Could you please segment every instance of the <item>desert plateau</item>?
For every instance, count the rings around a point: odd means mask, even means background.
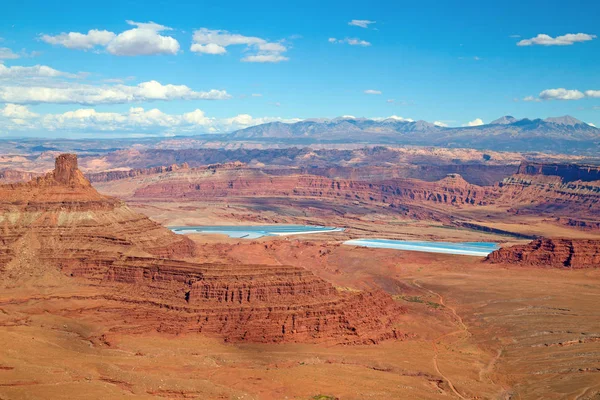
[[[82,174],[76,155],[58,154],[53,171],[0,186],[2,211],[1,370],[1,398],[72,398],[73,393],[86,392],[86,397],[308,399],[323,396],[344,399],[385,398],[593,398],[600,392],[598,356],[600,349],[600,316],[596,304],[600,287],[599,168],[572,164],[546,164],[524,161],[501,168],[479,164],[460,167],[464,175],[492,176],[507,171],[494,182],[469,183],[453,169],[442,179],[429,181],[401,175],[399,167],[319,168],[318,173],[298,167],[254,167],[238,162],[202,166],[178,165]],[[345,241],[358,238],[497,243],[502,247],[485,257],[428,253],[344,245]],[[217,234],[176,234],[166,227],[205,225],[243,226],[288,225],[342,227],[341,231],[246,239]],[[443,164],[428,170],[448,172],[449,166]]]
[[[599,3],[550,0],[458,1],[209,1],[107,0],[97,4],[85,1],[7,0],[0,10],[0,400],[186,400],[600,400],[600,74]]]

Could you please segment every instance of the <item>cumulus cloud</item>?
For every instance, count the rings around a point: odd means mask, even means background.
[[[118,34],[105,30],[92,29],[86,33],[72,32],[59,34],[54,36],[46,34],[41,35],[40,39],[45,42],[54,45],[59,45],[70,49],[85,50],[90,50],[99,47],[103,47],[108,53],[119,56],[132,56],[166,54],[178,54],[180,47],[178,41],[172,37],[159,34],[159,32],[172,30],[173,29],[153,22],[142,23],[128,20],[127,24],[135,27]]]
[[[445,123],[440,121],[434,121],[434,123],[432,123],[436,126],[443,127],[448,127],[448,124]]]
[[[213,89],[209,91],[197,92],[184,85],[162,84],[153,80],[133,86],[123,85],[124,84],[96,86],[85,84],[74,84],[59,86],[39,86],[35,85],[29,86],[0,86],[0,102],[20,104],[54,103],[61,104],[110,104],[136,102],[160,100],[166,101],[173,100],[192,100],[196,99],[209,100],[223,100],[231,97],[226,91]]]
[[[0,79],[38,78],[52,78],[59,77],[76,78],[82,76],[78,74],[72,74],[60,71],[47,66],[40,65],[30,66],[32,67],[16,66],[8,67],[0,63]]]
[[[372,95],[380,95],[383,93],[380,90],[368,89],[364,91],[365,94]]]
[[[365,20],[351,20],[348,24],[348,25],[353,26],[355,26],[363,28],[369,28],[367,27],[371,24],[375,24],[376,22],[377,21]]]
[[[132,21],[127,21],[127,23],[137,27],[132,29],[122,32],[109,42],[106,48],[108,52],[115,55],[124,56],[150,55],[161,54],[177,54],[180,48],[178,41],[172,37],[160,35],[159,32],[172,29],[162,25],[151,22],[149,23],[140,23]]]
[[[137,133],[162,135],[227,132],[260,124],[277,121],[291,123],[301,121],[297,119],[286,119],[278,117],[254,117],[248,114],[240,114],[233,117],[221,119],[207,116],[203,110],[198,109],[182,114],[167,114],[156,108],[147,110],[141,107],[132,107],[126,112],[100,112],[93,108],[83,108],[62,113],[39,115],[30,111],[25,105],[7,104],[0,112],[0,129],[4,127],[23,130],[46,130],[50,131],[90,133],[97,132],[117,132],[127,134]]]
[[[596,38],[598,36],[582,33],[577,33],[575,34],[567,34],[560,36],[554,37],[554,38],[546,34],[539,34],[535,37],[529,39],[525,39],[518,42],[516,46],[530,46],[534,45],[553,46],[561,46],[572,45],[579,42],[583,42],[590,41]]]
[[[270,63],[276,63],[289,60],[289,58],[278,54],[273,53],[271,54],[264,54],[250,55],[243,58],[242,59],[243,62]]]
[[[226,54],[228,46],[245,46],[246,51],[253,52],[240,59],[244,62],[275,63],[288,60],[290,59],[282,54],[287,51],[287,47],[281,42],[271,42],[262,38],[231,33],[224,30],[214,30],[202,28],[195,31],[193,35],[193,41],[190,50],[196,53],[219,55]]]
[[[38,114],[32,112],[25,106],[13,104],[6,104],[3,109],[0,110],[0,114],[5,117],[10,118],[16,118],[23,119],[34,118],[38,117]]]
[[[587,90],[586,92],[585,90],[585,94],[587,97],[596,98],[600,98],[600,90]]]
[[[41,35],[40,39],[45,42],[54,45],[60,45],[70,49],[85,50],[89,50],[97,46],[106,46],[116,37],[115,33],[109,31],[93,29],[85,33],[74,32],[64,33],[54,36],[45,34]]]
[[[549,100],[579,100],[585,98],[600,98],[600,90],[587,90],[584,92],[574,89],[557,88],[555,89],[548,89],[544,90],[536,97],[532,96],[528,96],[523,99],[525,101],[535,101],[537,102]]]
[[[359,46],[366,47],[371,46],[371,43],[367,41],[356,38],[347,38],[343,39],[329,38],[328,41],[329,43],[338,44],[347,44],[353,46]]]
[[[484,125],[484,123],[482,119],[480,118],[476,118],[476,119],[467,123],[466,126],[472,127]]]
[[[9,48],[4,47],[0,47],[0,60],[12,59],[16,59],[20,58],[20,54],[15,53]]]
[[[414,122],[414,120],[410,118],[405,118],[400,116],[394,115],[388,117],[385,119],[388,119],[405,122]]]
[[[39,115],[30,111],[27,107],[14,104],[7,104],[2,108],[0,108],[0,129],[5,128],[8,130],[24,130],[33,128]]]
[[[578,90],[569,90],[562,88],[556,89],[548,89],[543,91],[539,94],[539,98],[543,100],[551,100],[555,99],[560,100],[578,100],[586,96]]]

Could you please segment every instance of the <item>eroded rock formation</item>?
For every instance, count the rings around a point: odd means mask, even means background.
[[[546,163],[542,163],[522,162],[518,169],[517,174],[524,175],[533,175],[556,176],[560,177],[563,182],[582,181],[586,182],[593,181],[600,181],[600,166],[568,164]]]
[[[322,342],[352,344],[375,343],[381,340],[403,336],[396,329],[397,317],[404,312],[391,297],[382,292],[364,293],[341,291],[304,269],[291,266],[204,264],[194,262],[195,246],[186,236],[176,235],[140,214],[131,211],[122,201],[98,194],[77,168],[77,158],[72,155],[60,155],[53,172],[28,183],[0,186],[0,275],[8,282],[26,268],[33,273],[42,266],[100,291],[90,301],[89,307],[77,310],[78,315],[94,314],[111,315],[115,323],[113,331],[142,332],[152,330],[177,334],[198,332],[217,335],[232,341],[281,342]]]
[[[499,197],[495,203],[507,206],[520,213],[528,213],[540,215],[548,214],[558,217],[590,217],[597,218],[600,213],[600,181],[563,181],[563,178],[557,175],[529,175],[517,174],[503,180],[499,187]]]
[[[136,191],[134,197],[140,199],[153,199],[176,198],[182,200],[203,200],[227,197],[287,197],[320,198],[343,201],[387,204],[393,206],[398,206],[408,203],[424,203],[456,205],[486,205],[493,193],[485,188],[470,184],[457,174],[451,174],[438,182],[428,182],[409,179],[394,179],[374,181],[367,181],[343,179],[332,179],[321,176],[298,174],[294,175],[274,176],[255,169],[228,169],[209,173],[199,172],[192,174],[173,175],[142,187]]]
[[[535,240],[525,245],[518,245],[500,249],[490,254],[485,260],[490,263],[513,264],[527,266],[547,267],[558,268],[595,268],[600,267],[600,240],[584,239],[576,239],[545,238]]]

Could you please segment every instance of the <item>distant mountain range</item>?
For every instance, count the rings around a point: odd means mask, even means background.
[[[251,127],[231,133],[227,136],[233,140],[271,141],[302,144],[319,143],[356,143],[437,146],[446,147],[463,147],[501,151],[538,151],[564,153],[599,153],[600,129],[570,116],[543,119],[517,119],[511,116],[504,116],[485,125],[466,127],[444,127],[425,121],[416,121],[398,118],[392,118],[377,120],[363,118],[343,117],[332,119],[319,119],[305,120],[295,123],[274,122]]]

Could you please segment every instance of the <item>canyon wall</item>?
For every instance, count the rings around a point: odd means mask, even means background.
[[[518,169],[517,174],[526,175],[533,175],[556,176],[560,177],[564,183],[576,181],[590,182],[591,181],[600,181],[600,166],[568,164],[544,163],[522,162]]]
[[[515,165],[454,164],[446,165],[414,165],[390,166],[338,167],[334,166],[322,167],[273,167],[255,168],[267,174],[274,176],[307,175],[317,176],[335,179],[361,180],[376,181],[400,178],[411,178],[431,182],[440,180],[450,174],[460,174],[467,182],[481,186],[492,186],[503,179],[513,174],[517,169]],[[135,169],[125,170],[118,170],[90,173],[85,176],[93,183],[108,182],[142,176],[156,175],[176,171],[199,171],[215,169],[234,169],[247,168],[246,164],[239,162],[229,162],[231,163],[215,164],[191,168],[187,164]]]
[[[518,245],[500,249],[492,253],[486,258],[486,262],[498,264],[513,264],[523,266],[550,267],[555,268],[596,268],[600,267],[600,240],[549,238],[541,238],[533,241],[525,245]]]
[[[77,158],[72,155],[62,155],[56,159],[55,171],[27,183],[0,186],[0,275],[4,284],[16,285],[24,275],[41,279],[35,284],[43,287],[48,273],[54,271],[83,286],[100,292],[90,302],[90,306],[78,311],[81,315],[90,313],[119,322],[113,329],[134,332],[201,333],[219,336],[229,341],[280,342],[325,342],[335,344],[357,344],[376,343],[381,340],[405,337],[396,327],[398,318],[405,311],[386,293],[341,291],[302,268],[282,265],[208,264],[194,262],[196,252],[200,250],[185,236],[176,234],[128,208],[122,201],[99,194],[77,168]]]
[[[312,175],[295,175],[273,176],[257,170],[240,169],[219,171],[213,174],[195,175],[175,175],[144,186],[135,191],[134,198],[159,200],[168,198],[183,200],[204,200],[227,197],[287,197],[320,198],[338,201],[376,203],[386,204],[397,207],[407,203],[419,204],[428,202],[432,203],[454,205],[485,205],[493,197],[493,191],[468,183],[458,175],[451,175],[437,182],[427,182],[408,179],[393,179],[370,182],[341,179],[333,179]]]

